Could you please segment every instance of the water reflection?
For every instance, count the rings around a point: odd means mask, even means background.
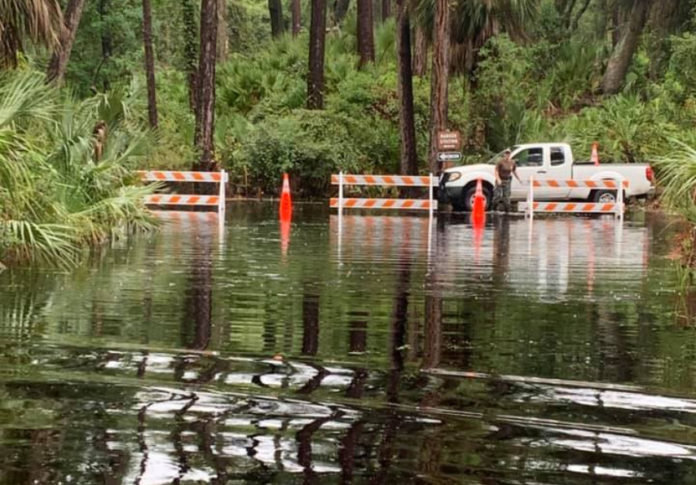
[[[376,482],[514,482],[593,483],[603,481],[675,483],[692,481],[696,455],[695,330],[679,319],[676,279],[666,256],[670,233],[661,219],[614,224],[613,220],[586,218],[535,219],[532,227],[523,219],[493,217],[477,236],[466,220],[442,218],[431,231],[426,217],[344,215],[339,251],[337,219],[309,206],[297,206],[291,244],[286,245],[274,206],[231,206],[224,237],[202,219],[172,218],[162,231],[117,247],[74,274],[9,270],[0,276],[0,483],[83,483]]]

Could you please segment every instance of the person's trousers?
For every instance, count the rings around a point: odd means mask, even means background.
[[[506,212],[510,212],[512,208],[510,200],[511,190],[511,179],[503,179],[495,188],[492,206],[492,209],[497,210],[500,204],[502,203]]]

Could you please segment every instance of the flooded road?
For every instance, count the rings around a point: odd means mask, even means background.
[[[0,484],[69,483],[150,484],[203,483],[696,483],[696,330],[689,314],[695,304],[679,293],[679,278],[668,257],[676,228],[658,217],[641,216],[617,226],[612,218],[550,218],[544,219],[490,218],[484,230],[473,230],[466,220],[444,216],[428,241],[428,218],[344,215],[339,235],[338,218],[319,205],[296,205],[292,225],[280,226],[273,204],[231,205],[223,233],[212,216],[169,216],[161,231],[118,243],[70,275],[56,270],[9,270],[0,274]]]

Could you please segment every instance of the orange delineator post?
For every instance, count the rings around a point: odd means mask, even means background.
[[[477,179],[476,189],[474,197],[474,201],[472,209],[472,220],[473,224],[479,226],[485,223],[485,198],[483,194],[482,187],[482,179]]]
[[[595,166],[599,166],[598,144],[597,142],[593,142],[592,146],[591,159]]]
[[[292,215],[292,204],[290,187],[289,182],[289,177],[287,173],[284,173],[282,187],[280,203],[279,212],[281,220],[290,220]]]

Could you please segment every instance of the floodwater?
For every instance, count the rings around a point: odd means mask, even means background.
[[[115,243],[75,272],[17,269],[0,273],[0,484],[332,483],[696,483],[696,327],[691,320],[693,297],[679,293],[679,275],[668,257],[677,227],[658,217],[639,215],[618,225],[612,218],[568,217],[537,219],[490,217],[485,228],[474,230],[465,219],[443,216],[428,239],[428,218],[344,214],[341,223],[321,205],[297,205],[291,225],[280,225],[273,204],[233,204],[222,232],[214,217],[187,214],[167,217],[162,231]]]

